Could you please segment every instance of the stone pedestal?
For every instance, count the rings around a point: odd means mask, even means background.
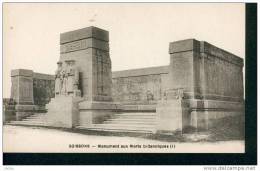
[[[71,128],[77,126],[78,122],[78,112],[79,114],[78,104],[82,99],[78,97],[66,96],[58,96],[54,98],[53,98],[49,104],[47,104],[47,111],[48,109],[47,118],[47,125],[49,126],[56,127]]]
[[[13,99],[3,99],[3,122],[7,122],[12,120],[16,120],[15,105]]]
[[[193,99],[188,101],[190,110],[190,126],[195,128],[198,130],[206,130],[217,126],[216,124],[218,120],[221,120],[227,117],[230,118],[243,118],[244,112],[244,103],[242,102],[219,101],[215,100],[197,100]]]
[[[189,125],[189,121],[188,123],[189,117],[189,109],[186,103],[181,99],[177,99],[173,100],[167,100],[160,101],[157,105],[156,109],[157,117],[157,131],[158,133],[163,132],[168,132],[172,133],[177,132],[182,132],[183,128],[184,128]]]
[[[11,91],[11,97],[14,101],[16,105],[15,106],[16,116],[16,120],[20,120],[32,114],[33,114],[34,110],[33,90],[33,72],[32,70],[18,69],[16,70],[12,70],[11,73],[12,86]]]
[[[16,120],[15,105],[8,105],[7,107],[6,105],[3,111],[3,121],[6,122],[13,120]]]

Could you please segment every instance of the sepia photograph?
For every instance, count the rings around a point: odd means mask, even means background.
[[[246,3],[241,3],[3,3],[3,10],[3,136],[3,153],[170,153],[245,153],[245,114],[245,105],[246,17]]]

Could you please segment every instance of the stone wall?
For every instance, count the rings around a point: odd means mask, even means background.
[[[14,120],[16,119],[15,112],[15,103],[13,99],[9,98],[3,98],[3,109],[2,107],[3,113],[3,121],[5,122],[9,121]]]
[[[112,97],[113,101],[125,104],[156,104],[158,100],[161,100],[164,95],[164,92],[169,89],[177,89],[182,88],[186,97],[193,97],[198,99],[202,99],[215,100],[213,99],[224,100],[239,101],[243,100],[243,75],[242,71],[243,67],[243,60],[240,58],[232,54],[203,41],[200,42],[193,39],[174,42],[170,44],[171,63],[170,66],[163,66],[112,72]],[[54,76],[40,73],[34,73],[28,77],[27,73],[26,80],[33,76],[33,100],[36,105],[46,105],[54,95]],[[17,99],[17,78],[13,77],[12,92],[12,98]],[[173,71],[169,73],[169,70],[175,70]],[[22,92],[28,92],[27,90]]]
[[[11,89],[11,99],[13,99],[16,104],[27,105],[31,105],[34,103],[33,100],[33,71],[31,70],[21,69],[11,70],[11,80],[12,84]]]
[[[11,97],[16,104],[19,105],[32,105],[39,106],[43,106],[48,103],[49,103],[50,99],[54,97],[54,76],[52,75],[44,74],[40,73],[36,73],[31,70],[21,69],[11,70],[11,78],[12,84],[11,93]]]
[[[216,120],[228,117],[243,118],[244,114],[243,78],[243,59],[222,49],[203,41],[198,41],[194,39],[188,39],[170,43],[169,50],[170,57],[169,76],[169,88],[166,92],[166,100],[158,102],[156,109],[157,115],[159,119],[158,131],[174,131],[179,130],[181,131],[187,127],[194,127],[198,129],[208,129],[215,126]],[[176,127],[174,123],[179,119],[180,124]]]
[[[117,71],[112,73],[112,97],[114,101],[123,103],[124,104],[156,104],[158,100],[162,98],[163,94],[166,89],[167,83],[168,70],[168,66],[163,66],[159,67],[155,67],[139,69],[121,71]]]
[[[125,104],[156,104],[158,100],[161,100],[163,94],[167,87],[168,66],[161,66],[159,67],[154,67],[139,69],[128,70],[122,71],[116,71],[112,73],[112,95],[113,101],[118,102]],[[41,73],[32,72],[33,88],[31,91],[33,95],[33,99],[34,105],[39,106],[43,106],[49,103],[51,98],[55,97],[54,90],[55,88],[54,75],[50,75]],[[12,86],[19,86],[14,81]]]
[[[34,104],[37,105],[42,106],[50,102],[50,99],[54,97],[54,92],[55,86],[54,77],[53,75],[49,75],[40,73],[34,73],[33,76],[33,90]]]
[[[207,99],[217,100],[242,101],[243,99],[243,59],[240,58],[232,54],[214,46],[206,42],[200,42],[200,48],[201,62],[200,60],[201,68],[201,75],[205,75],[198,81],[201,83],[202,91],[204,98]]]
[[[222,49],[216,47],[206,42],[202,41],[198,41],[194,39],[189,39],[187,40],[178,41],[170,43],[169,51],[171,58],[170,68],[171,72],[169,73],[171,82],[171,89],[178,89],[182,88],[187,99],[188,98],[214,100],[243,101],[243,59]]]

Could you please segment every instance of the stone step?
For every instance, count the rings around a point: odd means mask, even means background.
[[[32,122],[36,121],[40,121],[44,122],[48,119],[47,118],[43,118],[39,119],[40,118],[30,119],[26,118],[21,121],[32,121]]]
[[[28,116],[30,117],[37,117],[48,116],[45,114],[34,114],[32,115]]]
[[[46,115],[46,112],[36,112],[32,115]]]
[[[46,122],[38,121],[28,121],[22,120],[20,121],[10,121],[13,123],[44,123]]]
[[[29,116],[24,119],[29,119],[42,118],[46,118],[48,116]]]
[[[114,115],[110,118],[113,119],[120,119],[118,118],[127,119],[154,119],[157,117],[153,116],[148,116],[134,115],[133,116],[129,115]]]
[[[90,127],[82,125],[77,128],[84,129],[100,131],[122,132],[137,132],[148,133],[152,133],[155,131],[156,123],[156,114],[154,113],[140,112],[131,112],[127,113],[115,114],[112,117],[106,120],[101,124],[94,124],[94,125]]]
[[[112,127],[108,128],[104,128],[102,124],[98,125],[96,123],[96,125],[92,127],[83,126],[79,126],[76,128],[81,129],[83,129],[96,131],[100,131],[115,132],[124,132],[139,133],[153,133],[156,131],[153,129],[143,129],[133,128],[129,128],[123,127],[125,128],[116,127],[118,128]]]
[[[12,125],[22,125],[37,126],[46,126],[46,123],[42,122],[37,122],[23,121],[12,121],[7,124]]]
[[[118,117],[116,118],[112,118],[105,120],[108,121],[118,121],[119,122],[124,121],[122,122],[126,121],[129,122],[127,121],[132,122],[139,122],[143,121],[148,122],[156,122],[156,119],[154,118],[130,118]]]
[[[124,123],[122,124],[118,123],[120,124],[116,124],[112,123],[114,124],[110,123],[112,124],[93,124],[93,127],[97,127],[110,128],[115,128],[130,129],[128,128],[135,129],[151,129],[155,127],[154,125],[150,125],[134,124],[124,124]]]
[[[40,115],[35,114],[28,116],[29,117],[47,117],[47,115]]]
[[[34,115],[46,115],[48,113],[46,112],[35,112]]]
[[[127,113],[119,113],[114,115],[117,116],[117,115],[124,116],[156,116],[156,113],[150,112],[152,113],[144,112],[137,112],[139,113],[135,112],[131,112]]]
[[[27,118],[23,119],[23,121],[44,121],[48,119],[46,118]]]
[[[35,113],[31,115],[29,116],[47,116],[47,114],[45,113]]]
[[[40,115],[35,114],[28,116],[29,117],[47,117],[47,115]]]
[[[156,122],[154,121],[122,121],[112,120],[108,120],[103,122],[105,124],[125,124],[134,125],[138,124],[147,125],[156,125]]]
[[[29,116],[25,118],[33,118],[31,119],[36,118],[46,118],[46,116]]]

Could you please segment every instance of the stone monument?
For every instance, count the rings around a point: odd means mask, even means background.
[[[19,69],[11,71],[12,83],[11,99],[13,99],[13,103],[5,101],[6,120],[20,120],[38,110],[47,103],[47,125],[52,127],[81,128],[98,128],[99,124],[105,124],[110,123],[109,128],[111,127],[111,116],[119,111],[122,112],[154,112],[156,107],[156,115],[150,116],[156,121],[152,128],[152,131],[163,132],[168,132],[185,131],[185,128],[192,127],[196,130],[203,129],[209,129],[221,121],[226,120],[228,116],[233,121],[237,120],[233,118],[243,119],[244,115],[243,59],[237,56],[204,41],[198,41],[194,39],[183,40],[170,43],[169,49],[170,59],[170,66],[165,66],[113,72],[113,82],[112,84],[111,62],[109,51],[109,35],[107,31],[94,27],[93,26],[60,34],[60,58],[57,64],[57,69],[54,76],[44,74],[36,73],[30,70]],[[113,99],[112,96],[112,86],[113,84]],[[102,122],[108,120],[110,122]]]
[[[90,126],[95,123],[98,123],[110,115],[111,112],[118,110],[118,106],[112,102],[111,91],[112,85],[111,62],[109,52],[109,36],[107,31],[94,27],[89,27],[81,29],[60,34],[60,59],[58,63],[58,68],[56,72],[55,91],[55,97],[48,106],[49,124],[50,126],[73,127],[79,125],[85,125]]]

